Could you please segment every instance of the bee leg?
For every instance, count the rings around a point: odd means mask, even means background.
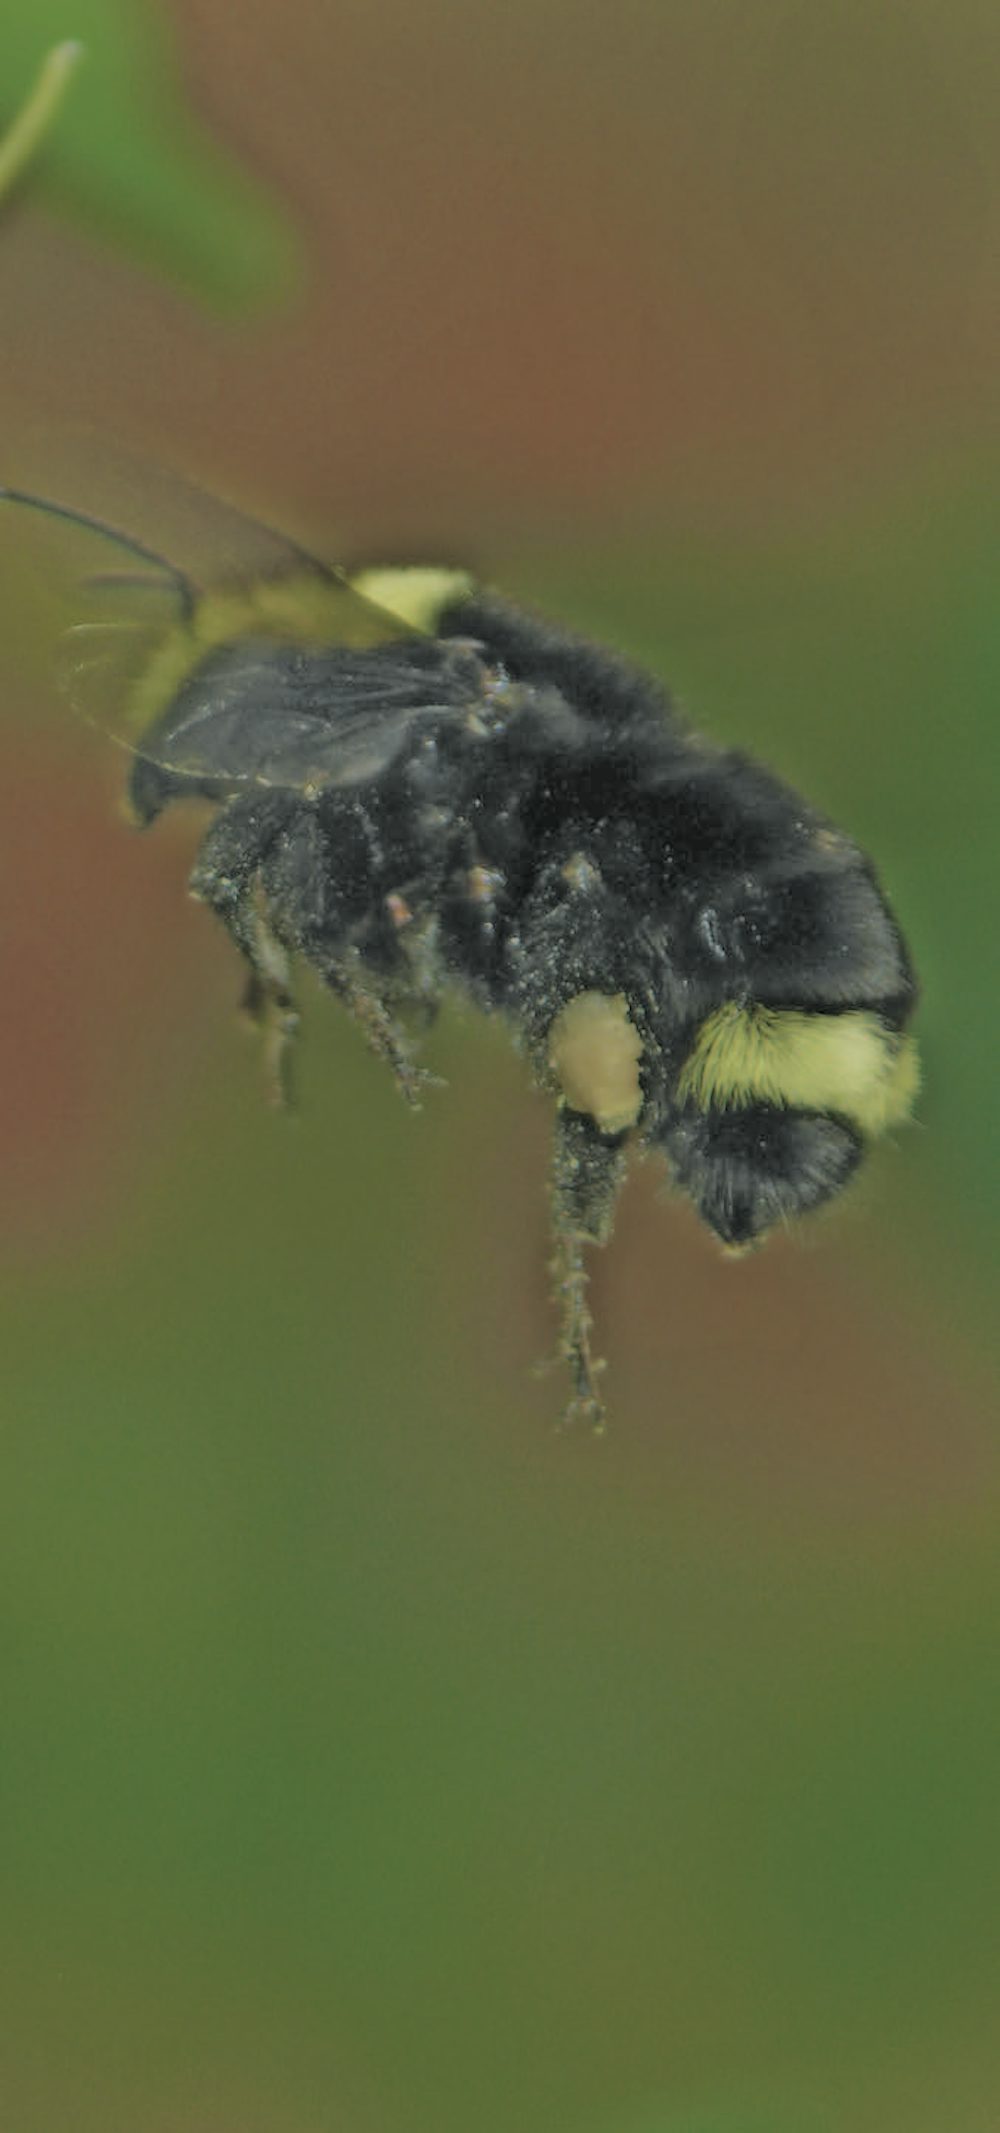
[[[372,1052],[389,1066],[399,1093],[412,1108],[420,1108],[421,1091],[437,1078],[416,1063],[406,1030],[394,1015],[387,1001],[374,987],[356,951],[350,950],[334,962],[325,961],[321,966],[325,981],[341,1000],[361,1029]]]
[[[250,968],[240,1008],[262,1034],[265,1072],[271,1102],[282,1108],[290,1101],[288,1050],[299,1023],[290,989],[289,956],[268,922],[268,901],[261,872],[273,843],[286,827],[288,808],[280,802],[234,802],[208,831],[189,881],[190,893],[218,915]]]
[[[589,1276],[583,1253],[587,1245],[603,1245],[610,1235],[615,1204],[624,1176],[626,1159],[624,1137],[602,1136],[591,1120],[582,1114],[564,1110],[557,1116],[553,1158],[551,1193],[555,1247],[551,1267],[560,1316],[559,1359],[569,1366],[574,1388],[563,1418],[565,1426],[583,1425],[598,1433],[605,1428],[605,1410],[596,1385],[605,1363],[592,1355],[590,1336],[593,1322],[587,1296]]]
[[[329,805],[323,813],[309,805],[290,810],[259,860],[264,906],[272,929],[270,938],[259,932],[251,962],[256,974],[269,975],[271,950],[281,939],[293,944],[361,1027],[371,1049],[389,1065],[401,1094],[416,1106],[420,1088],[433,1078],[416,1065],[405,1030],[393,1012],[391,1002],[411,989],[396,978],[390,961],[384,973],[371,967],[352,938],[365,886],[376,896],[375,881],[366,882],[364,852],[358,853],[356,810],[345,806],[338,817]],[[279,971],[271,1002],[280,1018],[288,1002]],[[396,923],[400,931],[409,918],[401,913]]]
[[[562,1425],[567,1428],[582,1426],[597,1434],[602,1434],[606,1426],[605,1408],[598,1392],[596,1380],[605,1367],[603,1359],[593,1357],[590,1341],[593,1320],[587,1299],[589,1276],[583,1257],[584,1240],[577,1235],[557,1228],[555,1249],[550,1264],[554,1292],[561,1320],[557,1359],[569,1366],[574,1392],[563,1410]]]
[[[298,1032],[299,1017],[290,989],[290,969],[288,955],[266,923],[264,890],[258,876],[250,891],[252,942],[251,966],[241,1002],[241,1011],[261,1036],[265,1079],[270,1099],[276,1108],[289,1108],[293,1099],[290,1065],[291,1047]]]

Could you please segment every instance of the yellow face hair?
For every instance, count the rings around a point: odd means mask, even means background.
[[[642,1103],[638,1064],[642,1054],[641,1038],[629,1019],[625,995],[606,996],[597,992],[584,992],[574,997],[553,1021],[548,1038],[548,1061],[568,1108],[591,1116],[601,1131],[608,1134],[620,1133],[637,1122]]]
[[[795,1010],[780,1011],[728,1002],[705,1021],[678,1079],[677,1096],[707,1110],[713,1106],[740,1108],[756,1102],[841,1114],[867,1135],[875,1135],[908,1116],[919,1085],[919,1064],[913,1038],[901,1039],[872,1012],[856,1011],[825,1015]]]

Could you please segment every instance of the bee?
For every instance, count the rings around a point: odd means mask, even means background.
[[[141,826],[190,799],[212,808],[189,887],[222,921],[246,966],[246,1004],[264,1032],[275,1078],[297,1023],[291,965],[307,964],[353,1016],[411,1105],[427,1083],[414,1036],[449,991],[505,1022],[555,1109],[551,1197],[560,1354],[572,1377],[566,1419],[600,1428],[604,1420],[587,1298],[586,1248],[606,1244],[630,1156],[653,1153],[725,1249],[738,1252],[841,1192],[876,1137],[908,1116],[919,1077],[910,1024],[917,992],[908,951],[870,859],[820,812],[755,760],[689,730],[661,682],[616,654],[487,590],[462,569],[409,566],[339,570],[205,498],[198,502],[200,557],[181,563],[112,524],[21,489],[1,493],[64,547],[88,549],[65,642],[71,695],[129,751],[128,797]]]

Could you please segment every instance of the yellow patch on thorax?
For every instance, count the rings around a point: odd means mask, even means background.
[[[423,634],[436,635],[442,613],[454,603],[468,596],[473,588],[473,580],[467,572],[442,566],[422,566],[417,565],[365,569],[353,576],[351,583],[364,598]]]
[[[187,680],[211,653],[243,641],[265,639],[303,649],[337,647],[363,650],[399,635],[398,618],[359,599],[349,580],[342,575],[304,570],[202,594],[191,616],[175,625],[162,637],[132,689],[129,707],[130,723],[141,730],[170,706]]]
[[[713,1106],[740,1108],[756,1102],[842,1114],[867,1135],[876,1135],[908,1115],[919,1085],[919,1063],[913,1038],[900,1038],[873,1013],[861,1010],[825,1015],[796,1010],[776,1010],[730,1002],[719,1008],[702,1026],[677,1082],[677,1096],[707,1110]]]
[[[601,1131],[614,1135],[637,1123],[642,1101],[638,1064],[642,1055],[642,1041],[630,1020],[625,995],[608,996],[592,990],[575,996],[554,1020],[548,1036],[548,1060],[568,1108],[591,1116]]]

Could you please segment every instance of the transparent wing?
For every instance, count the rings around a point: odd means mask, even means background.
[[[253,786],[306,792],[362,784],[378,776],[422,727],[429,738],[443,720],[477,725],[477,706],[485,709],[491,690],[491,677],[472,648],[415,635],[361,649],[334,647],[309,650],[257,640],[242,641],[211,654],[148,730],[132,778],[132,796],[140,815],[149,817],[187,784],[212,797]]]
[[[145,460],[87,428],[20,426],[14,436],[0,426],[0,478],[21,496],[53,501],[48,509],[58,509],[148,555],[198,593],[304,568],[325,576],[325,566],[294,540],[167,468]]]
[[[415,722],[483,695],[484,671],[467,649],[438,645],[361,595],[344,576],[277,534],[160,471],[144,472],[102,451],[98,477],[91,467],[86,485],[116,492],[128,525],[61,497],[58,502],[20,486],[0,489],[0,569],[5,549],[43,577],[61,680],[77,710],[175,789],[179,782],[218,794],[250,785],[350,784],[375,774],[393,757]]]

